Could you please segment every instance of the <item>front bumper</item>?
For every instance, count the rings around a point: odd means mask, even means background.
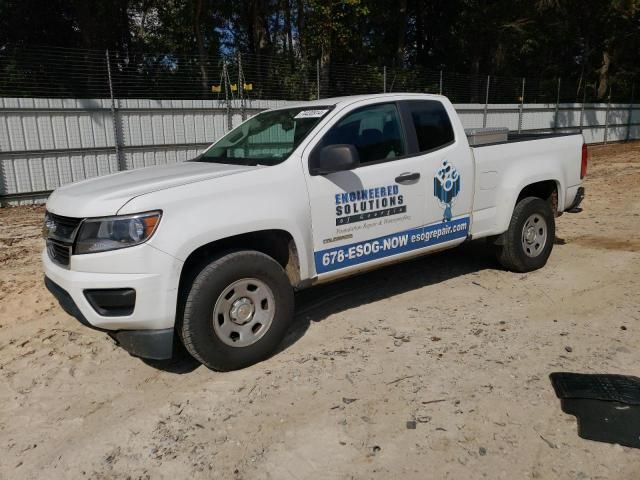
[[[157,330],[132,330],[110,331],[99,328],[90,324],[79,309],[70,295],[61,287],[45,276],[45,286],[59,302],[65,312],[74,317],[85,326],[108,333],[111,338],[120,346],[132,355],[139,357],[158,360],[164,360],[169,359],[173,356],[174,334],[174,329],[170,328]]]
[[[178,285],[182,262],[147,244],[136,247],[94,254],[72,256],[68,269],[53,262],[45,250],[42,255],[46,286],[58,300],[64,310],[88,327],[107,332],[120,345],[134,355],[146,358],[161,359],[171,358],[176,310]],[[89,301],[86,290],[118,289],[135,291],[135,304],[132,310],[123,315],[115,315],[102,311]]]

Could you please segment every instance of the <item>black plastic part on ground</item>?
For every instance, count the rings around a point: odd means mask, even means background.
[[[554,388],[557,397],[561,399],[561,407],[563,412],[576,416],[578,424],[578,435],[582,438],[595,441],[618,444],[630,447],[640,448],[640,378],[630,376],[607,374],[581,374],[565,372],[555,372],[550,375],[551,382]]]
[[[633,405],[640,405],[640,378],[631,376],[608,374],[585,374],[565,372],[555,372],[550,375],[551,382],[558,398],[563,399],[586,399],[608,401],[613,401]]]
[[[578,435],[584,439],[614,444],[618,444],[629,447],[640,448],[640,407],[617,402],[585,399],[562,399],[561,403],[562,411],[576,417],[578,425]]]

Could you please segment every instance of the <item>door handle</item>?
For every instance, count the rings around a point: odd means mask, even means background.
[[[409,184],[417,182],[420,178],[420,173],[416,172],[407,172],[401,174],[395,178],[395,182],[399,184]]]

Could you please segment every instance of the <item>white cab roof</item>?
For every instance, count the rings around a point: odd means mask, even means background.
[[[398,93],[388,93],[361,95],[346,96],[327,98],[323,98],[316,100],[294,103],[281,107],[275,109],[280,109],[302,107],[327,106],[343,106],[365,100],[382,100],[386,99],[393,100],[405,99],[409,100],[414,99],[427,99],[442,98],[441,95],[434,94],[408,93],[396,92]]]

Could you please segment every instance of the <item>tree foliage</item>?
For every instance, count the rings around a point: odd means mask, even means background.
[[[580,87],[589,84],[598,98],[604,98],[614,89],[628,89],[640,72],[640,0],[317,0],[242,0],[231,2],[201,0],[0,0],[0,55],[11,51],[20,53],[36,46],[51,46],[100,51],[108,49],[118,57],[118,70],[144,71],[151,75],[171,75],[181,68],[196,73],[204,91],[215,81],[206,65],[215,59],[241,52],[255,64],[254,74],[264,76],[290,65],[281,83],[308,82],[318,60],[322,66],[322,84],[340,80],[342,66],[366,65],[385,66],[399,70],[418,69],[442,69],[451,72],[512,77],[529,76],[572,79]],[[5,60],[0,66],[5,72],[16,66]]]

